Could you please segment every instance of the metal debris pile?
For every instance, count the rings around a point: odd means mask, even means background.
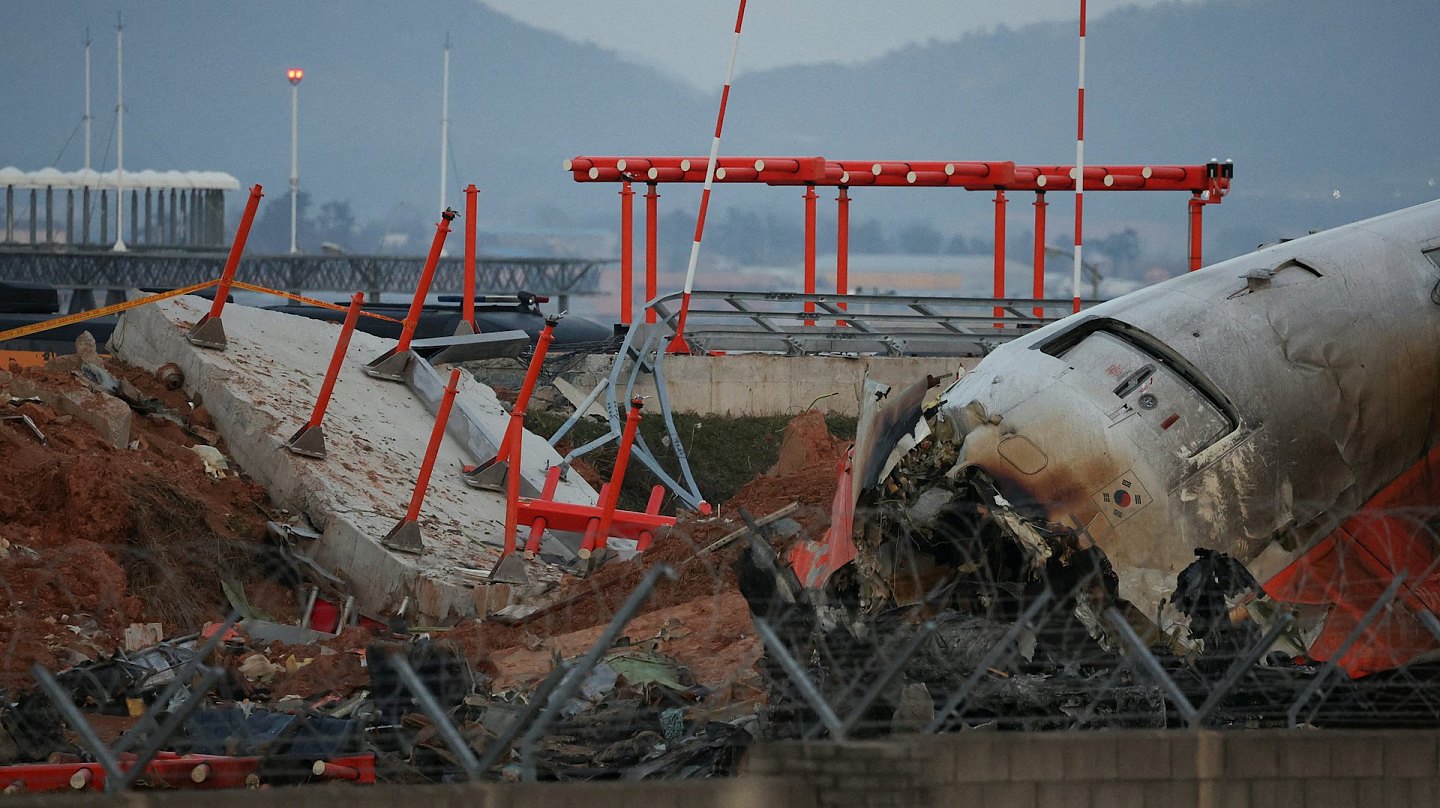
[[[769,690],[764,731],[767,737],[864,736],[899,731],[941,731],[988,726],[1027,730],[1191,726],[1440,726],[1440,667],[1426,660],[1353,679],[1336,663],[1306,658],[1293,618],[1281,613],[1253,620],[1254,610],[1268,608],[1263,591],[1243,565],[1224,553],[1198,548],[1193,562],[1176,576],[1170,604],[1184,622],[1142,614],[1118,594],[1116,569],[1083,529],[1054,522],[1040,503],[1008,499],[985,467],[964,461],[959,443],[971,425],[924,398],[935,379],[899,393],[889,410],[862,416],[853,462],[841,470],[842,489],[854,485],[853,501],[838,496],[827,541],[778,554],[762,525],[737,565],[737,579],[767,646],[762,666]],[[1365,619],[1383,631],[1396,583]]]
[[[200,402],[186,400],[178,378],[161,378],[89,352],[0,375],[0,411],[19,416],[0,424],[0,449],[5,452],[1,574],[6,587],[0,746],[0,791],[258,787],[323,782],[441,782],[465,779],[693,778],[731,774],[753,736],[762,690],[750,683],[758,648],[742,602],[723,573],[738,522],[721,517],[689,523],[642,563],[620,564],[569,584],[550,610],[518,620],[468,621],[455,626],[413,625],[413,616],[361,614],[341,582],[306,561],[314,533],[301,517],[277,511],[231,461]],[[668,560],[679,569],[673,579],[658,575]],[[633,607],[618,602],[643,591]]]

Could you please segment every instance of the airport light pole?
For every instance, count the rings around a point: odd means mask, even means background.
[[[290,254],[297,254],[298,194],[298,88],[304,74],[303,69],[292,68],[287,71],[287,77],[292,87],[291,154],[290,188],[291,194]]]

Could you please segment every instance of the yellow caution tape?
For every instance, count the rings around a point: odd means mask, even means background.
[[[216,285],[219,279],[208,281],[107,306],[92,310],[74,313],[38,323],[0,332],[0,342],[23,337],[33,334],[117,313],[158,301],[188,294]]]
[[[232,281],[232,287],[248,291],[269,294],[303,303],[309,305],[336,311],[347,311],[349,307],[322,301],[317,299],[238,281]],[[394,318],[361,310],[360,315],[362,316],[398,324],[403,322]]]
[[[0,332],[0,342],[23,337],[72,324],[110,315],[162,300],[193,293],[218,284],[216,279],[99,308],[67,315],[38,323]],[[348,307],[239,281],[232,281],[231,286],[243,290],[273,295],[322,308],[339,311],[346,311]],[[392,323],[400,324],[404,321],[361,310],[360,315]]]

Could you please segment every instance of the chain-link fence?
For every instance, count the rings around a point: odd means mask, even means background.
[[[1440,724],[1434,653],[1440,633],[1431,605],[1437,541],[1434,512],[1393,510],[1355,515],[1261,581],[1241,560],[1209,550],[1165,582],[1160,613],[1145,615],[1119,596],[1120,570],[1076,529],[1042,524],[1026,546],[966,496],[923,508],[921,489],[869,496],[855,517],[857,556],[819,589],[802,588],[789,553],[826,534],[843,446],[817,412],[759,433],[734,453],[761,470],[708,516],[688,513],[647,552],[631,557],[624,543],[594,572],[559,576],[476,619],[436,626],[412,601],[387,614],[372,612],[331,569],[317,563],[298,520],[269,504],[264,492],[196,448],[212,433],[195,412],[158,407],[136,417],[124,453],[53,405],[11,386],[0,429],[0,595],[6,619],[0,627],[0,790],[121,789],[133,786],[240,786],[340,780],[371,782],[689,778],[735,774],[746,747],[758,740],[867,738],[990,727],[1008,731],[1074,731],[1099,728],[1404,727]]]

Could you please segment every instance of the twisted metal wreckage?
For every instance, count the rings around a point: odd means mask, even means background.
[[[1328,663],[1355,678],[1427,660],[1440,643],[1433,611],[1440,602],[1440,546],[1431,525],[1440,497],[1440,356],[1440,202],[1433,202],[1274,245],[1111,301],[1002,345],[937,396],[933,377],[891,396],[882,385],[869,386],[855,447],[842,465],[829,534],[791,550],[792,586],[810,589],[819,625],[862,635],[861,620],[921,605],[920,615],[958,614],[1012,623],[1043,594],[1063,616],[1041,626],[1033,639],[1073,661],[1129,638],[1191,660],[1255,647],[1252,661],[1281,650],[1288,661]],[[778,586],[752,578],[747,594],[759,615]]]

